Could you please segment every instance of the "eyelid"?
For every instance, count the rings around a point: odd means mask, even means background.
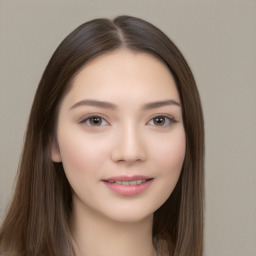
[[[89,120],[90,118],[94,117],[98,117],[105,121],[107,124],[108,125],[110,124],[107,120],[106,116],[105,118],[104,115],[97,113],[90,113],[92,114],[88,114],[79,119],[79,123],[82,124]],[[106,126],[107,125],[101,125],[97,127]],[[94,127],[93,125],[89,125],[87,124],[88,126],[93,127]],[[98,126],[94,126],[96,127]]]
[[[152,117],[150,119],[147,123],[147,124],[157,127],[166,127],[170,125],[178,122],[174,117],[168,114],[157,114]],[[158,126],[154,124],[148,124],[152,121],[153,121],[154,118],[158,118],[156,117],[161,117],[166,119],[170,122],[168,124],[160,125]]]

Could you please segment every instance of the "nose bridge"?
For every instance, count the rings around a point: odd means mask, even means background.
[[[127,122],[121,125],[120,125],[117,138],[112,154],[112,159],[115,161],[122,161],[130,163],[137,161],[144,161],[146,156],[146,152],[144,142],[142,131],[138,125],[132,122]]]

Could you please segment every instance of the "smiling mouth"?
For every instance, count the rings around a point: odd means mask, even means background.
[[[132,177],[126,176],[113,177],[105,180],[102,180],[109,189],[120,195],[125,196],[134,196],[140,194],[146,190],[150,187],[154,179],[149,177],[137,175]]]
[[[137,185],[144,183],[152,179],[140,179],[138,180],[127,181],[117,180],[107,180],[107,182],[112,183],[116,183],[116,184],[128,186]]]

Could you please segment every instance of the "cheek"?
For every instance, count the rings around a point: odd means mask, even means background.
[[[100,175],[101,170],[108,158],[109,151],[108,147],[108,143],[105,143],[104,138],[96,138],[92,135],[86,136],[84,132],[80,132],[79,130],[74,130],[72,133],[70,128],[67,132],[64,128],[59,134],[58,138],[60,151],[63,165],[65,172],[67,176],[77,176],[78,179],[83,176],[92,176],[96,177]]]
[[[155,190],[158,198],[157,200],[159,204],[158,207],[160,207],[169,197],[172,193],[177,183],[180,176],[185,156],[186,148],[186,143],[185,134],[181,134],[181,136],[177,136],[174,140],[173,138],[172,143],[166,143],[161,145],[155,153],[156,158],[155,159],[155,165],[159,168],[158,179],[159,183]]]
[[[76,135],[69,136],[66,132],[66,134],[59,133],[59,145],[64,171],[71,187],[74,193],[78,195],[83,195],[90,194],[90,188],[92,183],[99,180],[101,176],[101,169],[104,164],[104,154],[101,149],[97,145],[97,143],[93,143],[92,139],[84,137],[82,134],[76,133]]]
[[[186,148],[185,143],[178,143],[180,144],[175,144],[172,146],[171,146],[165,150],[165,153],[159,154],[159,162],[160,160],[163,166],[163,169],[170,173],[175,172],[180,172],[182,167],[185,156],[185,152]],[[161,153],[161,151],[158,152]]]
[[[184,161],[186,149],[186,141],[185,134],[184,132],[180,132],[174,136],[170,136],[170,138],[166,138],[166,140],[161,140],[164,142],[156,144],[155,145],[153,155],[155,155],[155,159],[157,163],[161,168],[161,173],[172,175],[176,173],[180,173]]]
[[[185,134],[182,128],[176,130],[172,133],[170,133],[155,137],[151,136],[150,143],[148,144],[150,164],[150,169],[153,168],[155,180],[152,185],[153,190],[149,200],[148,204],[151,205],[151,210],[155,211],[165,203],[172,193],[179,179],[185,156],[186,146],[186,139]]]

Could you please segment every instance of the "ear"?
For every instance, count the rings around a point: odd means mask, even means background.
[[[57,139],[54,139],[51,146],[51,157],[52,161],[58,163],[58,162],[62,162],[62,160],[58,144],[56,140]]]

